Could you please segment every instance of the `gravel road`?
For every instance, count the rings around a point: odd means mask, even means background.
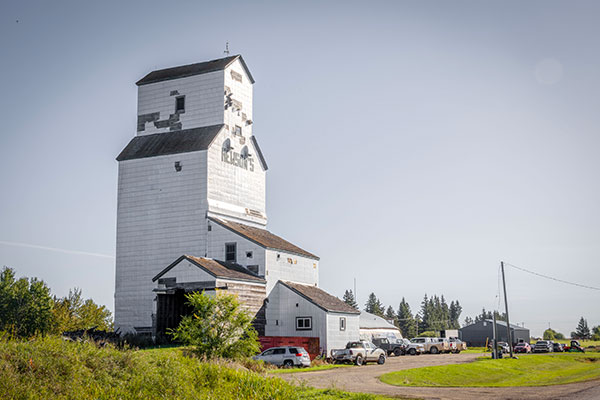
[[[583,383],[538,387],[486,388],[440,388],[418,387],[400,387],[385,384],[379,381],[378,377],[386,373],[405,369],[472,362],[482,354],[441,354],[432,355],[389,357],[384,365],[370,364],[366,366],[318,371],[276,375],[291,382],[298,383],[303,381],[306,385],[318,388],[335,388],[346,391],[378,394],[410,398],[460,400],[481,400],[485,399],[516,400],[568,399],[581,400],[600,400],[600,380],[591,381]]]

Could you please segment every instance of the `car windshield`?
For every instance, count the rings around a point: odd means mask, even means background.
[[[548,343],[545,341],[539,341],[535,344],[545,345]]]

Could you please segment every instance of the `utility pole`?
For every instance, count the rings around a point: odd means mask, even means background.
[[[497,348],[496,321],[496,312],[493,312],[493,329],[492,354],[492,358],[494,359],[498,359]]]
[[[502,260],[501,262],[502,278],[503,284],[504,296],[506,315],[506,319],[507,333],[508,341],[510,352],[510,357],[513,358],[513,347],[510,330],[509,313],[508,308],[508,304],[506,290],[504,264]]]

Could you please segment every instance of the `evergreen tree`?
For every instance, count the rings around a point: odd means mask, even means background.
[[[592,328],[592,332],[593,332],[592,336],[592,340],[599,341],[600,341],[600,326],[596,326]]]
[[[464,325],[462,326],[467,326],[473,324],[474,322],[474,321],[471,317],[467,316],[464,321]]]
[[[418,330],[421,332],[430,330],[430,322],[432,319],[432,302],[428,297],[426,293],[421,304],[421,310],[420,314],[421,320],[419,324]]]
[[[369,296],[367,301],[365,305],[365,311],[369,313],[384,317],[384,306],[376,296],[373,292]]]
[[[358,310],[360,308],[359,307],[356,301],[354,294],[352,290],[346,290],[343,297],[343,301],[347,304],[354,308]]]
[[[450,318],[449,326],[450,324],[450,329],[458,329],[460,328],[460,324],[459,319],[462,312],[462,306],[460,305],[458,299],[456,302],[452,301],[450,305],[449,312],[449,320]]]
[[[398,325],[400,329],[403,336],[407,338],[414,338],[417,334],[417,328],[415,319],[412,314],[409,304],[406,302],[404,296],[400,303],[398,311],[397,316]]]
[[[585,320],[582,316],[579,322],[574,336],[579,339],[589,339],[591,335],[590,334],[590,330],[588,326],[587,320]]]
[[[398,322],[396,313],[395,312],[391,306],[388,306],[388,307],[385,314],[386,321],[387,319],[389,321],[396,326],[398,326]]]

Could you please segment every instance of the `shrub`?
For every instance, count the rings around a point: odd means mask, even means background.
[[[87,330],[93,328],[105,331],[112,331],[113,325],[111,312],[104,306],[97,305],[92,299],[83,300],[81,289],[76,288],[69,291],[68,296],[61,298],[54,297],[54,303],[53,312],[56,323],[56,332],[61,333],[66,331]]]
[[[210,296],[204,293],[193,293],[186,295],[188,302],[192,309],[192,315],[183,317],[177,329],[171,332],[173,338],[185,344],[194,346],[194,350],[197,355],[204,358],[213,358],[217,357],[230,358],[238,358],[255,354],[260,350],[257,332],[252,326],[253,318],[250,313],[242,308],[238,300],[234,296],[217,291],[216,296]]]

